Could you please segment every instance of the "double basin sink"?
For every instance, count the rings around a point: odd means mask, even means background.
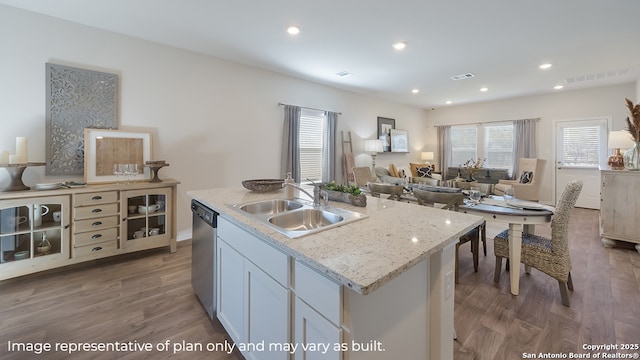
[[[285,235],[291,238],[295,238],[322,231],[365,218],[367,216],[358,212],[332,207],[315,207],[302,201],[281,199],[274,199],[234,205],[232,207],[249,216],[264,223],[264,224]]]

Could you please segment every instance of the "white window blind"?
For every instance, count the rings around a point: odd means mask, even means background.
[[[300,156],[301,181],[304,182],[308,179],[319,182],[322,178],[322,154],[324,125],[325,121],[324,112],[310,109],[302,109],[301,111],[299,140]]]
[[[513,154],[514,133],[513,124],[505,124],[501,125],[484,125],[484,149],[485,149],[483,157],[486,158],[485,167],[492,168],[508,169],[511,174],[513,167]]]
[[[468,160],[471,159],[477,159],[477,128],[474,126],[457,126],[451,128],[450,134],[452,149],[451,163],[450,166],[455,167],[460,166]]]
[[[561,128],[560,145],[559,153],[560,155],[560,165],[567,167],[598,167],[602,153],[602,145],[605,141],[606,130],[606,126],[567,126]]]

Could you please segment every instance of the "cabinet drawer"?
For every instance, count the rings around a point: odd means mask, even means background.
[[[99,204],[94,206],[74,207],[74,219],[78,220],[82,219],[86,219],[105,216],[110,215],[118,215],[118,203],[111,203],[107,204]]]
[[[280,251],[258,238],[221,217],[218,217],[218,224],[217,235],[246,258],[256,265],[286,288],[289,284],[289,264],[288,255]]]
[[[301,299],[333,323],[339,326],[341,322],[342,294],[342,289],[341,285],[333,281],[325,276],[305,265],[296,259],[294,274],[294,290],[297,297]]]
[[[117,243],[116,239],[111,241],[108,241],[85,246],[78,247],[74,249],[74,257],[99,257],[111,255],[117,253]]]
[[[99,204],[116,202],[118,199],[118,191],[103,191],[105,192],[84,193],[75,195],[74,200],[74,206],[83,206],[95,204]]]
[[[74,222],[74,234],[89,231],[104,229],[116,226],[118,225],[118,216],[110,216],[108,217],[104,217],[92,219],[82,220]]]
[[[113,227],[111,228],[105,229],[87,232],[82,233],[74,235],[74,247],[78,247],[96,243],[101,242],[117,240],[118,232],[118,227]]]

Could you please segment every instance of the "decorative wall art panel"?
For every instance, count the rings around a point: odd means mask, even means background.
[[[46,175],[83,175],[84,167],[84,128],[117,129],[118,125],[118,75],[48,63],[46,63]]]

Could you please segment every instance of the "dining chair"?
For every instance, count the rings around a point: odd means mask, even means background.
[[[570,305],[567,288],[573,291],[573,284],[571,276],[571,263],[568,245],[568,227],[572,210],[581,191],[583,184],[582,180],[574,180],[566,185],[557,203],[551,223],[551,239],[528,233],[522,233],[521,262],[529,267],[535,268],[557,280],[558,282],[563,305],[569,307]],[[503,258],[509,258],[508,230],[503,230],[494,239],[494,251],[496,259],[494,282],[499,282],[500,278]],[[512,265],[510,271],[519,271],[519,266]]]
[[[436,207],[436,204],[444,204],[441,209],[458,211],[458,206],[464,204],[464,196],[461,192],[453,193],[438,192],[418,189],[414,189],[413,193],[420,205]],[[478,264],[479,242],[481,238],[486,245],[486,221],[482,224],[461,236],[456,244],[455,261],[455,284],[459,283],[458,257],[459,247],[470,241],[474,267],[474,271],[478,273]]]
[[[352,172],[355,184],[362,189],[367,189],[367,182],[375,182],[376,180],[375,176],[373,176],[370,167],[353,167]]]
[[[389,194],[389,199],[401,200],[401,195],[403,194],[404,188],[402,185],[398,185],[384,184],[368,182],[367,187],[372,196],[376,197],[380,197],[380,194]]]

